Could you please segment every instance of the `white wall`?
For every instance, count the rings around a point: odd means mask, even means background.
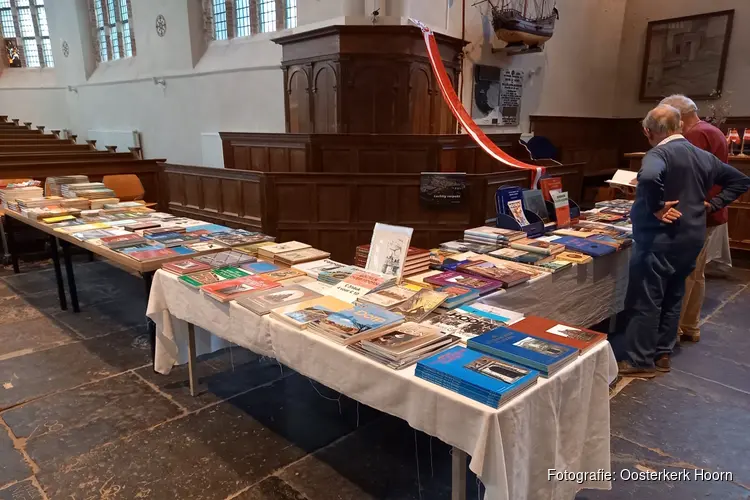
[[[750,116],[750,102],[747,98],[747,89],[750,82],[750,30],[746,29],[750,21],[750,0],[682,0],[678,2],[647,0],[628,0],[624,23],[619,61],[617,96],[615,114],[624,117],[637,117],[644,116],[654,103],[640,103],[638,97],[641,75],[641,67],[644,55],[647,25],[649,21],[734,9],[735,13],[724,83],[724,95],[732,105],[731,114],[737,116]],[[711,102],[698,102],[702,114],[707,112],[707,105]]]

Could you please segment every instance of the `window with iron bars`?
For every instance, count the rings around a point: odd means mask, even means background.
[[[54,67],[44,0],[0,0],[0,26],[5,43],[6,56],[9,67]]]
[[[136,47],[132,29],[132,13],[130,0],[89,0],[90,8],[90,18],[93,39],[98,60],[101,62],[130,57],[136,55]]]
[[[214,40],[224,40],[280,30],[297,27],[297,0],[204,0],[208,28]]]

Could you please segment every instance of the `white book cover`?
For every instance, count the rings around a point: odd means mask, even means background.
[[[310,276],[316,278],[321,271],[331,271],[346,265],[330,259],[324,259],[305,263],[296,264],[291,267],[306,273]]]
[[[612,179],[605,181],[611,185],[626,186],[624,187],[634,188],[636,185],[638,172],[634,171],[618,169]]]
[[[411,228],[376,223],[373,234],[369,253],[365,270],[396,277],[400,281],[407,256],[413,231]]]

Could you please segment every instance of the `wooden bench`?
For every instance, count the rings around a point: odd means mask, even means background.
[[[135,159],[137,157],[130,152],[118,153],[112,153],[108,151],[92,151],[74,152],[40,153],[30,153],[0,154],[0,166],[9,164],[26,163],[24,164],[39,163],[78,162],[99,162],[106,161],[110,162],[115,161],[127,161]]]
[[[61,143],[53,142],[52,143],[34,144],[22,144],[8,145],[0,144],[0,154],[34,153],[44,153],[69,152],[96,151],[93,147],[87,144],[75,144],[71,142],[65,142]]]

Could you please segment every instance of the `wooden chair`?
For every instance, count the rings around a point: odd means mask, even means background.
[[[145,194],[145,190],[138,176],[134,174],[124,174],[120,175],[112,175],[104,176],[102,181],[105,186],[115,192],[116,197],[123,201],[135,201],[142,200]]]

